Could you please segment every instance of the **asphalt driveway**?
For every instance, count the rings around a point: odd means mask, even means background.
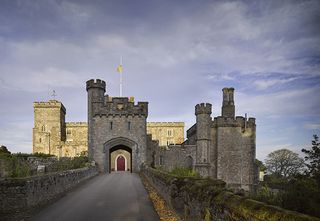
[[[133,173],[125,172],[114,172],[114,173],[102,175],[96,177],[70,192],[67,195],[45,208],[31,219],[35,221],[87,221],[91,220],[96,221],[155,221],[160,220],[154,209],[145,189],[138,175]]]

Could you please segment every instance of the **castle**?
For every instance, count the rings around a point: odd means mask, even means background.
[[[50,100],[47,102],[34,102],[34,117],[33,140],[33,153],[39,152],[49,154],[55,155],[59,157],[73,157],[83,155],[87,155],[88,149],[87,139],[88,127],[87,122],[65,122],[66,109],[62,103],[56,100]],[[147,122],[147,134],[151,135],[153,140],[159,140],[159,144],[162,146],[167,146],[170,144],[180,144],[184,142],[184,122]],[[129,102],[134,102],[134,98],[129,98]]]
[[[33,141],[33,153],[38,152],[55,155],[61,157],[69,157],[87,154],[87,123],[83,122],[65,122],[66,109],[62,103],[53,99],[48,102],[34,102],[34,116]]]
[[[212,119],[211,115],[212,111],[212,105],[208,103],[202,103],[195,106],[196,123],[192,127],[187,130],[187,138],[185,142],[180,145],[169,146],[169,149],[158,148],[156,142],[152,142],[150,145],[154,151],[152,159],[155,159],[154,166],[161,166],[168,170],[171,170],[176,167],[182,167],[193,168],[202,176],[207,177],[211,177],[224,180],[229,187],[237,189],[239,188],[247,190],[252,190],[258,181],[258,170],[255,164],[256,144],[256,131],[255,118],[248,118],[240,116],[235,116],[234,93],[234,88],[223,88],[223,92],[222,115]]]
[[[255,139],[256,127],[254,118],[235,116],[234,93],[234,88],[223,88],[222,115],[211,119],[212,105],[208,103],[195,105],[196,122],[187,132],[187,138],[184,142],[183,131],[184,124],[180,122],[172,123],[147,123],[148,111],[148,102],[136,102],[126,97],[112,97],[105,95],[106,85],[104,81],[98,79],[86,81],[86,87],[88,98],[88,123],[65,123],[65,108],[60,102],[53,100],[46,102],[34,102],[35,116],[35,126],[33,130],[33,138],[34,152],[44,152],[54,154],[58,156],[72,156],[87,152],[90,159],[95,161],[99,168],[100,172],[107,172],[124,170],[134,172],[138,172],[143,165],[159,167],[170,170],[176,167],[187,167],[196,170],[201,176],[222,179],[231,187],[251,190],[257,182],[257,169],[255,165]]]

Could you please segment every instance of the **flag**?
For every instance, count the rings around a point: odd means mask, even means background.
[[[124,66],[120,65],[117,67],[117,72],[120,73],[124,72],[123,71],[123,67]]]

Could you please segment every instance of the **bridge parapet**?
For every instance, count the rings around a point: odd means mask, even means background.
[[[47,174],[45,175],[15,179],[10,179],[0,180],[0,214],[1,220],[8,220],[12,221],[19,220],[23,220],[31,215],[33,211],[46,204],[51,200],[58,197],[68,190],[74,187],[81,182],[90,178],[98,174],[96,167],[91,167],[87,168],[83,168]]]
[[[181,220],[209,220],[220,220],[236,221],[234,220],[253,221],[320,221],[320,219],[296,212],[287,210],[243,197],[227,191],[225,182],[220,180],[178,177],[166,173],[152,168],[145,167],[142,171],[145,176],[144,177],[155,187],[162,197],[169,205],[169,207],[174,209],[176,213],[180,216]]]

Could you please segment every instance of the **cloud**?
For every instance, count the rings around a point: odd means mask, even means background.
[[[53,67],[47,67],[47,68],[38,72],[25,70],[25,73],[19,73],[15,75],[9,75],[9,74],[4,77],[0,77],[0,88],[7,90],[16,90],[30,92],[39,92],[46,91],[50,88],[58,88],[62,87],[77,88],[82,87],[83,83],[79,78],[76,73],[65,70],[58,69]],[[16,77],[20,75],[20,77]]]
[[[34,2],[13,0],[5,2],[0,9],[0,81],[1,101],[6,103],[0,122],[7,122],[16,117],[13,112],[20,100],[29,101],[44,97],[43,92],[49,89],[56,89],[59,96],[70,111],[69,116],[86,116],[85,107],[79,107],[86,104],[85,81],[92,78],[101,78],[107,80],[107,93],[113,96],[118,94],[118,76],[115,71],[120,56],[124,56],[124,93],[137,99],[150,101],[150,119],[176,119],[185,121],[191,126],[194,119],[194,104],[201,102],[210,102],[219,107],[214,109],[214,113],[219,114],[221,101],[221,88],[227,86],[235,86],[237,111],[263,118],[277,117],[283,121],[290,120],[295,116],[307,116],[311,118],[306,121],[296,120],[301,125],[319,116],[319,103],[316,95],[320,93],[318,86],[320,79],[320,34],[319,23],[320,5],[318,0],[302,1],[187,1],[182,4],[178,1],[139,1],[122,3],[122,1],[61,1],[51,0]],[[280,144],[289,142],[279,140]],[[264,126],[268,122],[261,122]]]
[[[32,152],[32,127],[29,126],[32,125],[32,120],[31,122],[27,121],[20,121],[18,122],[12,122],[8,124],[0,126],[0,141],[1,141],[0,145],[4,145],[5,146],[12,152],[21,152],[25,153]]]
[[[299,78],[293,77],[295,78],[281,79],[270,79],[258,80],[254,81],[255,86],[256,85],[258,89],[263,90],[264,90],[270,87],[277,85],[283,85],[283,84],[291,82],[296,80]]]
[[[278,92],[259,95],[253,96],[248,94],[244,94],[240,92],[237,96],[239,98],[237,102],[239,109],[260,116],[274,117],[297,116],[301,115],[304,116],[319,116],[320,110],[320,106],[318,102],[318,97],[314,95],[320,93],[320,88],[316,87],[299,89],[285,90]]]
[[[315,129],[320,129],[320,124],[316,123],[308,123],[304,125],[304,128],[308,129],[317,130]]]

